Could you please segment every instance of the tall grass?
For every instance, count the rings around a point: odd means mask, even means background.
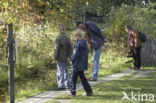
[[[14,31],[16,40],[18,41],[18,64],[16,64],[15,69],[15,79],[16,87],[21,86],[27,84],[27,81],[29,84],[29,79],[31,82],[31,79],[38,77],[43,71],[49,69],[49,66],[50,68],[52,64],[51,63],[53,59],[53,52],[54,42],[56,37],[59,33],[57,27],[49,23],[45,24],[37,25],[24,25],[18,29],[19,30]],[[7,69],[5,68],[0,67],[0,101],[5,101],[5,98],[8,94],[8,82]],[[8,65],[4,62],[6,61],[6,57],[5,57],[0,60],[0,64],[4,65]]]

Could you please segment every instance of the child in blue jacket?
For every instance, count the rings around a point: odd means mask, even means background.
[[[72,96],[76,96],[76,83],[79,75],[82,84],[86,92],[87,97],[88,96],[92,96],[93,94],[91,87],[88,82],[85,76],[84,71],[85,70],[89,69],[88,68],[88,46],[86,40],[82,39],[82,31],[79,29],[75,31],[74,34],[74,39],[77,41],[74,48],[74,51],[70,59],[71,61],[71,69],[72,67],[71,76],[71,87],[70,89]]]

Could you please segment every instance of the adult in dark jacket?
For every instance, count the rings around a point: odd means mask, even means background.
[[[70,40],[66,34],[65,31],[65,27],[66,26],[62,25],[60,27],[60,34],[57,38],[55,44],[55,49],[54,47],[55,52],[54,53],[54,57],[57,62],[57,78],[58,86],[58,90],[63,90],[67,87],[69,87],[69,77],[68,72],[67,59],[71,56],[72,50],[72,45]]]
[[[99,68],[100,60],[101,48],[106,41],[106,39],[103,35],[101,31],[97,25],[95,23],[91,22],[85,22],[77,21],[76,24],[77,28],[78,28],[86,32],[86,37],[89,43],[91,48],[92,48],[93,52],[93,64],[92,73],[92,77],[88,80],[93,81],[97,81]]]
[[[70,59],[71,61],[71,69],[72,67],[71,76],[71,93],[74,97],[76,94],[76,84],[78,77],[79,76],[81,80],[83,86],[87,94],[87,96],[89,96],[93,95],[93,94],[92,90],[84,74],[84,70],[87,70],[88,68],[88,46],[86,40],[82,39],[82,33],[80,29],[79,29],[75,31],[74,36],[75,40],[77,41],[74,48],[74,51]]]

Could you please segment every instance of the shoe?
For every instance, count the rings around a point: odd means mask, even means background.
[[[92,78],[87,79],[90,81],[97,81],[97,79],[90,77]]]
[[[139,67],[135,67],[134,70],[140,70],[140,68]]]
[[[76,97],[76,93],[72,93],[70,94],[74,97]]]
[[[91,93],[87,93],[87,96],[93,96],[93,92],[89,92]]]
[[[66,88],[57,88],[56,91],[61,91],[66,90]]]

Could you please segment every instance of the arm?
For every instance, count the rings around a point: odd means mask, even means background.
[[[72,53],[72,44],[69,38],[67,39],[69,39],[68,52],[67,56],[70,57]]]
[[[54,53],[54,59],[57,60],[59,56],[59,51],[60,53],[59,49],[60,51],[60,43],[58,37],[55,42]]]
[[[95,34],[101,38],[103,38],[101,39],[105,41],[105,37],[103,35],[101,30],[100,29],[95,23],[89,22],[88,25],[90,30],[95,33]]]
[[[76,45],[74,51],[74,52],[71,57],[70,60],[73,61],[79,56],[79,45]]]

